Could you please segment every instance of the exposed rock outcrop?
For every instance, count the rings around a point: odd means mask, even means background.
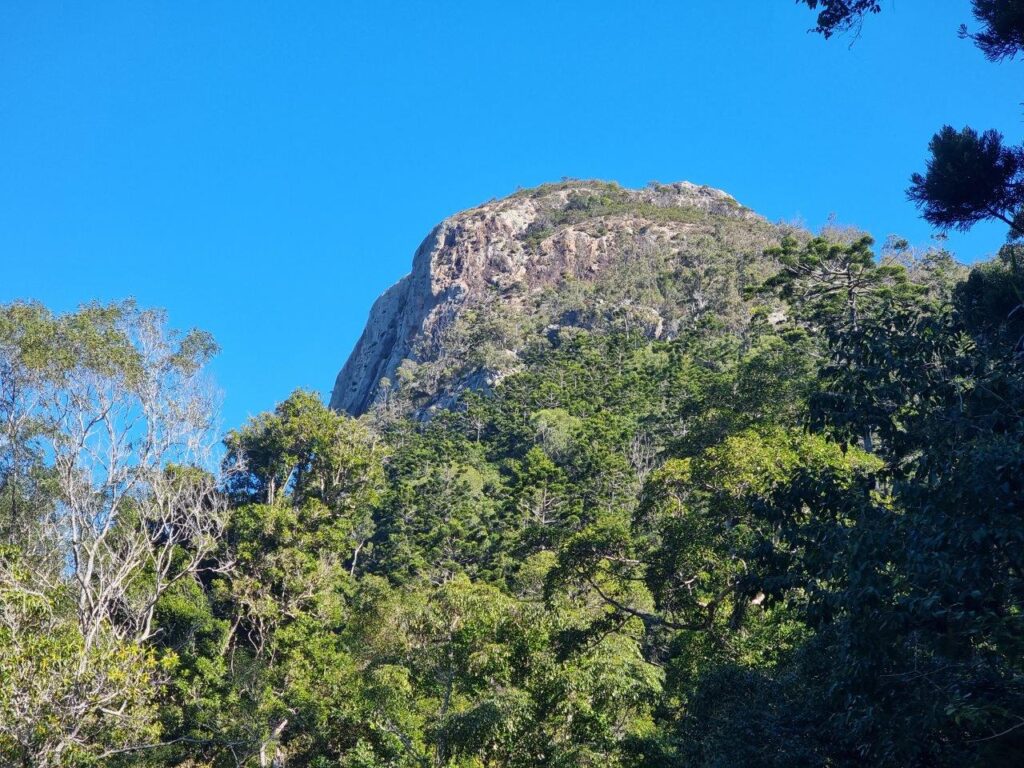
[[[454,215],[437,225],[415,252],[412,270],[374,302],[365,330],[337,378],[329,405],[356,416],[366,411],[382,393],[382,387],[409,387],[419,371],[414,405],[418,408],[449,404],[457,389],[486,387],[513,367],[528,325],[549,334],[563,326],[592,327],[603,317],[629,317],[650,336],[668,336],[703,314],[737,306],[745,271],[759,260],[763,247],[777,238],[777,229],[721,191],[688,183],[654,184],[637,191],[602,182],[568,181],[521,192]],[[484,345],[459,322],[471,310],[504,320],[501,344],[492,335]],[[440,365],[450,355],[470,356],[488,346],[490,359]],[[573,290],[601,285],[596,295],[576,304],[566,297]]]

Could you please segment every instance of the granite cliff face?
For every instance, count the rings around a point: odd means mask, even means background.
[[[745,323],[741,286],[770,268],[759,254],[779,237],[779,230],[721,191],[688,183],[654,184],[637,191],[602,182],[568,181],[521,192],[454,215],[438,224],[416,251],[411,271],[374,302],[365,330],[335,381],[330,407],[359,416],[377,401],[401,393],[407,406],[420,411],[449,404],[464,388],[485,389],[517,367],[520,351],[533,340],[577,328],[607,328],[665,338],[711,314],[726,323]]]

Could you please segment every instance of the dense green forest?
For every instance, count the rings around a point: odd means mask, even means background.
[[[160,314],[129,305],[93,306],[59,317],[34,304],[7,305],[0,316],[4,439],[0,619],[0,754],[11,765],[567,766],[572,765],[1008,765],[1023,747],[1024,456],[1020,249],[1009,245],[997,260],[965,271],[941,251],[875,260],[867,240],[787,239],[772,255],[780,271],[751,291],[752,321],[741,333],[709,321],[668,342],[596,329],[545,337],[523,353],[528,366],[496,388],[424,423],[379,408],[359,421],[331,411],[313,393],[301,392],[226,437],[221,478],[202,471],[212,411],[200,367],[214,348],[206,335],[168,332]],[[790,319],[766,319],[782,297]]]
[[[997,134],[947,128],[936,133],[927,172],[913,177],[910,195],[937,228],[967,227],[987,218],[1005,222],[1009,240],[995,259],[965,267],[939,246],[919,250],[895,238],[880,250],[866,233],[832,227],[816,236],[792,228],[763,254],[738,294],[712,296],[731,313],[702,315],[668,339],[610,320],[517,334],[519,368],[486,392],[463,390],[455,402],[425,418],[397,391],[358,419],[327,409],[318,394],[301,390],[227,435],[218,434],[216,391],[204,370],[217,346],[203,331],[175,332],[162,313],[128,302],[88,305],[61,315],[30,301],[0,305],[0,764],[15,766],[394,768],[992,766],[1019,765],[1024,751],[1024,250],[1024,152]],[[991,59],[1010,57],[1024,44],[1024,8],[1019,2],[975,1],[980,32],[966,32]],[[880,3],[806,1],[827,35],[856,25]],[[475,352],[503,330],[499,306],[486,318],[462,318]],[[668,272],[638,277],[664,301],[687,294]]]

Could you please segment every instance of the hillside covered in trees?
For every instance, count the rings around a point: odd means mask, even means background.
[[[213,407],[201,367],[215,348],[206,334],[170,332],[160,314],[123,303],[56,316],[36,304],[8,304],[0,318],[4,435],[0,567],[0,754],[9,765],[366,766],[1009,765],[1024,746],[1022,642],[1022,315],[1017,309],[1024,283],[1017,245],[967,271],[939,249],[920,253],[894,241],[877,260],[869,237],[834,229],[817,238],[793,231],[757,257],[762,269],[733,306],[742,323],[710,314],[689,318],[667,339],[621,323],[619,314],[524,335],[515,369],[485,392],[464,388],[450,406],[425,415],[397,391],[357,419],[328,409],[315,394],[301,391],[225,438],[218,471],[211,463]],[[467,328],[485,342],[490,331],[469,314]],[[663,294],[679,288],[660,275]]]

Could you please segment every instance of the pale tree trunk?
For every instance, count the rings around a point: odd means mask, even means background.
[[[269,736],[260,744],[259,761],[260,768],[283,768],[286,761],[285,755],[280,745],[279,741],[280,737],[288,723],[288,719],[285,718],[274,726]]]
[[[41,452],[54,472],[59,500],[42,521],[38,536],[63,557],[63,568],[56,573],[32,566],[12,568],[0,557],[0,620],[13,638],[44,635],[75,623],[79,636],[58,662],[40,670],[18,670],[25,677],[16,682],[25,704],[18,723],[0,722],[0,741],[9,738],[20,744],[19,729],[27,725],[46,734],[46,745],[30,755],[34,765],[59,765],[71,759],[68,755],[92,748],[90,739],[116,728],[143,738],[148,700],[158,691],[163,676],[147,661],[157,602],[175,582],[193,577],[212,552],[224,522],[225,504],[217,490],[218,479],[211,471],[213,397],[198,367],[183,360],[181,341],[164,328],[162,314],[128,307],[113,328],[123,336],[130,360],[82,364],[38,382],[24,417],[41,424]],[[70,595],[73,616],[61,614],[55,595]]]

